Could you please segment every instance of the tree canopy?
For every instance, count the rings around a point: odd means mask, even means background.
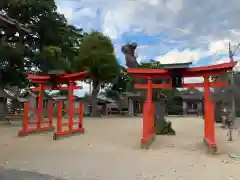
[[[89,78],[96,82],[102,83],[106,83],[112,80],[119,71],[119,65],[116,58],[113,45],[110,38],[104,35],[100,32],[93,31],[87,34],[82,38],[81,45],[78,51],[78,54],[75,59],[74,63],[74,67],[75,71],[80,71],[87,70],[89,73]]]
[[[7,38],[4,42],[0,44],[0,57],[4,66],[1,66],[1,82],[4,82],[8,84],[26,84],[25,74],[33,71],[46,72],[53,69],[61,69],[70,72],[72,69],[71,64],[76,54],[80,44],[81,39],[83,35],[82,29],[78,29],[68,24],[67,21],[63,15],[58,13],[54,0],[47,0],[43,1],[37,0],[31,0],[19,1],[14,0],[10,1],[5,1],[1,3],[2,13],[22,24],[25,27],[31,30],[31,33],[24,37],[23,42],[16,38],[17,28],[15,31],[6,29],[7,28],[0,30]],[[9,80],[8,74],[14,75]],[[12,39],[16,39],[14,43]],[[11,67],[16,67],[13,69],[9,68]]]
[[[96,98],[100,90],[100,88],[109,83],[113,80],[120,71],[120,67],[117,61],[113,45],[110,38],[100,32],[92,31],[91,33],[85,34],[81,41],[81,45],[78,50],[78,54],[75,58],[73,65],[75,71],[79,71],[88,70],[88,78],[92,83],[93,87],[92,96],[92,110],[95,111],[96,109]],[[94,117],[98,112],[93,112]]]
[[[107,89],[106,91],[106,95],[111,98],[114,99],[118,100],[121,96],[123,92],[132,92],[133,90],[133,80],[131,76],[127,73],[127,69],[124,67],[120,67],[121,69],[120,71],[115,77],[112,81],[110,85]]]

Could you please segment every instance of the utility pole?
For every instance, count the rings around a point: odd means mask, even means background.
[[[230,119],[228,123],[229,129],[229,141],[232,141],[233,140],[232,136],[233,128],[236,117],[236,107],[235,103],[234,88],[234,70],[232,70],[230,80],[230,85],[232,94],[231,97],[232,104],[231,105],[231,114]],[[229,41],[229,56],[230,62],[233,62],[234,60],[234,55],[231,48],[231,44]]]

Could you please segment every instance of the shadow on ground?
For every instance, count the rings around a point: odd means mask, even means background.
[[[0,167],[0,180],[63,180],[65,179],[55,178],[55,177],[43,174],[40,174],[36,172],[27,171],[23,171],[11,169],[7,169]]]

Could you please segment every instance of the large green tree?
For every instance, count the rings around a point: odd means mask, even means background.
[[[131,76],[127,73],[127,69],[124,67],[120,67],[121,70],[117,73],[115,77],[107,88],[106,90],[106,94],[108,98],[109,97],[116,100],[119,100],[123,93],[126,92],[132,92],[133,90],[133,80]]]
[[[99,115],[96,104],[97,96],[100,90],[100,88],[109,83],[110,83],[119,72],[120,71],[120,67],[117,61],[113,45],[111,39],[107,36],[99,32],[93,31],[84,36],[82,39],[80,49],[79,47],[78,53],[73,64],[74,64],[75,71],[81,71],[86,70],[89,72],[88,79],[92,82],[93,88],[91,96],[91,100],[92,110],[91,116],[95,116]]]
[[[54,0],[26,0],[22,1],[16,0],[10,0],[1,2],[1,8],[4,13],[11,18],[15,19],[25,27],[31,30],[31,32],[24,40],[24,42],[18,42],[16,46],[10,46],[10,41],[14,36],[15,33],[5,30],[5,33],[11,32],[7,36],[8,38],[6,42],[0,45],[0,57],[5,66],[1,66],[1,76],[2,82],[6,82],[9,84],[20,84],[26,81],[25,77],[26,73],[37,70],[44,73],[54,69],[61,69],[70,72],[72,68],[71,65],[79,47],[82,36],[83,36],[82,29],[78,29],[68,24],[67,21],[63,15],[58,13]],[[12,76],[12,79],[7,78],[9,73],[12,74],[16,74],[16,76]],[[9,68],[11,67],[16,67],[13,69]],[[21,79],[16,78],[21,76]]]

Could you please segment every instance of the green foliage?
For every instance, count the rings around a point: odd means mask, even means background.
[[[85,35],[82,40],[80,48],[78,50],[78,54],[75,59],[74,62],[74,67],[75,71],[80,71],[87,70],[89,73],[89,79],[103,83],[106,83],[111,82],[112,79],[118,74],[120,69],[116,58],[113,45],[109,37],[106,36],[99,32],[94,31],[90,33]]]
[[[219,81],[230,82],[231,77],[232,73],[232,71],[228,71],[223,74],[217,75],[218,76],[213,76],[210,78],[211,80],[216,82]]]
[[[173,101],[170,103],[168,103],[169,105],[167,109],[168,115],[181,115],[182,113],[182,105],[174,104],[173,105],[174,102]]]
[[[140,68],[148,68],[155,69],[159,69],[163,68],[163,67],[159,61],[151,61],[149,62],[141,63],[139,67]]]
[[[155,133],[158,135],[176,135],[176,133],[174,129],[172,127],[172,123],[169,121],[163,120],[163,121],[160,127],[156,126],[155,127]]]
[[[67,96],[68,98],[68,93],[69,95],[68,91],[64,90],[60,90],[58,94],[61,96]]]
[[[133,80],[131,76],[127,73],[127,69],[123,67],[121,67],[121,71],[117,74],[111,83],[110,87],[106,90],[106,94],[108,98],[109,97],[115,99],[119,99],[121,96],[123,92],[132,92],[133,88]]]
[[[6,45],[9,46],[8,51],[1,51],[4,47],[0,46],[1,55],[0,59],[4,61],[5,66],[2,66],[1,77],[1,81],[6,82],[9,84],[15,83],[20,84],[27,82],[24,75],[36,69],[43,73],[54,69],[61,69],[70,72],[72,67],[71,64],[75,56],[80,45],[82,36],[83,36],[82,29],[78,29],[67,24],[65,17],[57,12],[57,8],[54,0],[21,0],[23,1],[15,0],[8,1],[4,1],[1,5],[1,9],[11,18],[15,19],[25,27],[31,30],[31,32],[24,40],[20,42],[22,47],[13,45],[10,39],[18,40],[14,35],[17,30],[9,29],[4,29],[4,31],[7,36]],[[18,77],[24,77],[21,80],[15,76],[8,80],[5,75],[3,76],[3,72],[6,74],[15,74],[20,76]],[[10,66],[18,68],[10,70]],[[15,61],[12,60],[14,55]],[[19,55],[15,55],[17,51]],[[24,66],[20,68],[20,64]]]
[[[90,99],[92,108],[91,116],[99,116],[100,114],[97,108],[97,95],[100,91],[100,87],[102,87],[112,81],[120,71],[120,67],[117,61],[115,54],[113,45],[110,38],[99,32],[93,31],[84,36],[81,41],[81,45],[78,50],[78,55],[74,58],[73,66],[75,71],[88,71],[88,80],[92,81],[93,89],[92,94]]]
[[[26,50],[22,44],[18,43],[13,47],[14,46],[10,46],[6,43],[1,43],[0,46],[0,60],[1,58],[0,67],[0,86],[5,87],[3,86],[10,85],[17,85],[22,86],[26,80],[25,77],[25,68],[27,64],[28,63],[23,61],[26,53],[25,49]]]
[[[173,101],[175,97],[179,97],[180,95],[180,94],[179,90],[175,88],[170,88],[172,89],[161,89],[161,92],[165,95],[166,95],[169,102]]]
[[[62,69],[67,72],[71,72],[71,62],[67,60],[62,57],[62,50],[60,47],[52,46],[44,46],[41,52],[41,53],[34,54],[37,61],[40,61],[40,68],[43,73],[47,73],[49,70],[58,69]]]

